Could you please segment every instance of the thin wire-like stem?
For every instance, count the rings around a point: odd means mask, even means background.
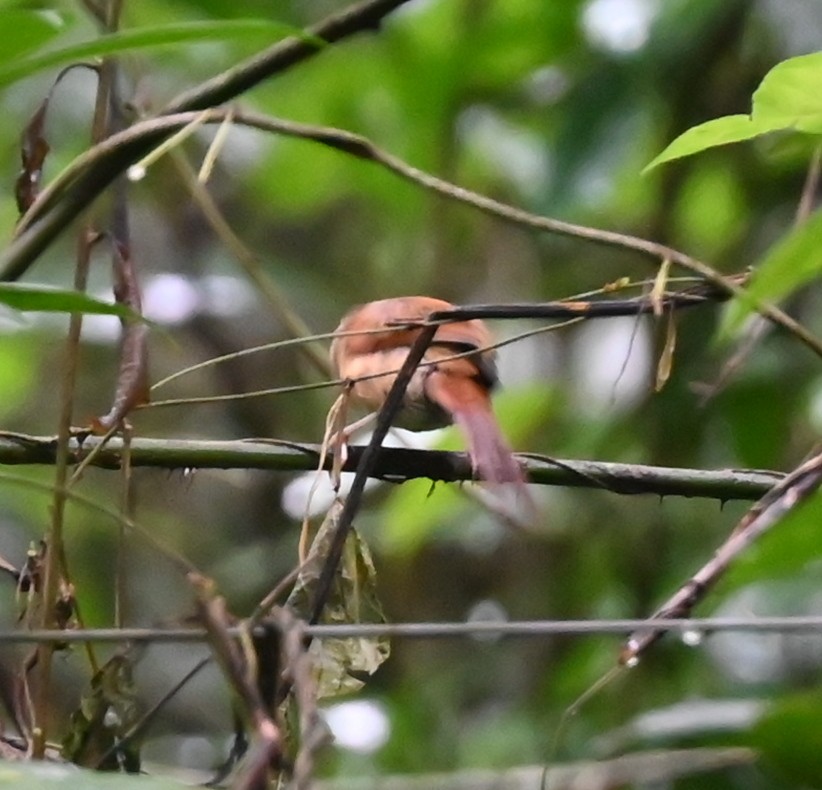
[[[648,619],[618,619],[504,621],[496,622],[425,622],[326,624],[303,624],[305,636],[320,639],[374,639],[384,637],[408,640],[473,639],[478,637],[508,639],[547,639],[560,637],[607,636],[623,637],[631,632],[648,626]],[[146,643],[151,644],[180,643],[203,643],[208,639],[204,629],[192,627],[177,628],[157,627],[153,628],[122,628],[75,629],[63,632],[47,631],[0,630],[0,644],[22,644],[44,642]],[[679,634],[698,634],[702,640],[721,633],[787,634],[822,635],[822,616],[783,616],[779,617],[747,617],[669,618],[654,620],[654,626]],[[228,636],[239,637],[248,633],[248,624],[225,629]]]
[[[314,341],[333,339],[339,333],[329,332],[281,340],[242,349],[237,351],[214,357],[176,371],[153,384],[151,388],[152,392],[165,386],[169,383],[184,376],[216,365],[221,363],[238,359],[251,355],[267,351],[277,350]]]

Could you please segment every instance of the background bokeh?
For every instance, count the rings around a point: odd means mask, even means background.
[[[273,115],[357,132],[418,168],[533,212],[665,242],[732,274],[754,264],[792,225],[813,145],[798,136],[777,135],[701,154],[640,175],[642,169],[677,133],[713,117],[749,111],[752,91],[775,63],[820,46],[822,11],[815,0],[563,0],[415,0],[388,17],[378,32],[344,41],[243,96],[241,104]],[[463,303],[552,300],[594,290],[625,276],[638,280],[655,275],[647,260],[609,248],[525,230],[421,190],[376,166],[307,142],[233,128],[208,187],[226,218],[300,317],[316,332],[330,332],[350,305],[392,295],[424,293]],[[421,482],[372,489],[356,524],[374,552],[381,600],[392,621],[645,616],[708,557],[747,505],[558,488],[535,491],[541,518],[527,533],[502,525],[470,498]],[[710,305],[681,315],[673,374],[660,394],[652,386],[665,331],[652,320],[615,319],[568,328],[502,348],[498,414],[516,449],[579,458],[702,468],[792,468],[811,449],[822,421],[822,381],[813,355],[784,334],[768,331],[726,388],[702,405],[699,385],[715,381],[731,349],[714,338],[722,309]],[[617,637],[500,640],[395,641],[390,659],[347,706],[329,702],[329,720],[339,739],[320,766],[327,775],[445,771],[543,762],[549,758],[562,713],[617,658]],[[790,754],[770,723],[786,717],[796,742],[819,740],[819,708],[796,703],[817,693],[822,638],[731,633],[710,637],[691,647],[672,637],[583,706],[558,737],[557,759],[594,758],[647,747],[752,743],[771,755],[762,765],[718,772],[675,787],[794,787]],[[209,226],[170,156],[129,189],[134,255],[142,274],[146,313],[156,321],[151,338],[152,380],[210,357],[287,337],[282,321]],[[215,579],[233,611],[245,614],[294,564],[305,483],[286,475],[237,470],[184,473],[135,470],[136,517]],[[732,615],[821,613],[818,508],[813,503],[745,556],[698,612]],[[55,433],[65,320],[7,313],[0,317],[0,428],[37,434]],[[261,436],[318,443],[334,391],[139,412],[132,421],[139,436],[235,439]],[[228,698],[216,670],[204,672],[170,704],[150,734],[145,758],[204,770],[220,761],[231,726]],[[144,113],[269,43],[261,34],[130,53],[121,59],[135,113]],[[326,0],[266,3],[253,0],[141,0],[124,4],[124,28],[199,20],[267,18],[302,27],[343,6]],[[91,625],[111,623],[116,527],[97,514],[71,509],[67,535],[69,558],[84,615]],[[161,392],[165,398],[241,392],[319,380],[317,372],[294,347],[237,360],[176,381]],[[191,612],[191,591],[175,567],[135,539],[129,543],[128,621],[134,625],[173,622]],[[93,37],[96,30],[80,4],[0,2],[0,39],[19,31],[21,53]],[[49,70],[15,83],[0,93],[0,223],[9,239],[16,219],[12,186],[19,166],[19,134],[54,80]],[[61,81],[48,112],[49,178],[87,146],[96,82],[79,69]],[[117,320],[88,318],[84,336],[75,422],[107,411],[117,368]],[[4,483],[0,503],[0,553],[18,564],[46,527],[49,500]],[[146,648],[138,666],[138,687],[148,705],[197,660],[197,647]],[[26,280],[69,286],[76,242],[68,232],[36,263]],[[80,650],[58,660],[60,711],[74,707],[87,670]],[[121,483],[113,472],[88,470],[82,492],[116,506]],[[818,288],[794,295],[789,310],[813,330],[822,332]],[[109,264],[101,247],[92,272],[93,293],[110,294]],[[197,168],[214,129],[199,132],[180,149]],[[3,619],[12,626],[18,607],[11,583],[4,583]],[[498,321],[493,329],[502,338],[533,325]],[[13,470],[48,482],[51,469]],[[461,446],[450,433],[438,446]]]

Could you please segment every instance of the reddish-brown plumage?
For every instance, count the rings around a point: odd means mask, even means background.
[[[497,382],[494,350],[481,350],[492,343],[490,332],[482,321],[473,320],[444,324],[439,327],[423,359],[430,364],[418,368],[407,388],[402,409],[395,422],[400,427],[423,430],[456,423],[465,435],[473,467],[481,478],[493,482],[524,482],[522,471],[500,431],[492,410],[490,391]],[[453,308],[450,303],[430,297],[414,296],[380,300],[357,307],[344,317],[336,332],[340,333],[386,329],[377,333],[336,337],[331,346],[332,360],[340,377],[354,382],[351,392],[354,399],[374,411],[382,405],[420,329],[401,327],[402,321],[421,321],[434,312]],[[446,358],[477,348],[477,353],[455,359]]]

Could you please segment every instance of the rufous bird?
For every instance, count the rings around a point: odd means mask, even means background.
[[[493,412],[490,393],[498,381],[494,350],[488,348],[493,339],[485,323],[480,319],[441,324],[422,359],[423,364],[416,369],[405,392],[403,404],[394,421],[395,425],[413,430],[427,430],[455,423],[465,436],[473,469],[481,479],[496,483],[524,483],[523,472],[501,432]],[[344,317],[336,331],[340,333],[372,332],[337,336],[331,346],[332,361],[340,378],[351,382],[351,399],[375,412],[382,406],[412,345],[421,332],[420,327],[407,325],[426,320],[434,312],[452,309],[453,305],[443,300],[421,295],[378,300],[356,307]],[[453,356],[476,351],[457,358]]]

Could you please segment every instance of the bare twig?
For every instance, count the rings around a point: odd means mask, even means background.
[[[99,759],[97,763],[98,766],[106,764],[117,752],[130,742],[143,736],[160,712],[180,691],[186,685],[203,669],[210,664],[212,658],[208,657],[200,660],[173,685],[134,725],[131,729],[105,752]],[[205,631],[203,631],[204,642],[206,637]]]
[[[240,649],[228,632],[228,628],[232,625],[223,599],[215,595],[212,583],[203,577],[192,574],[190,580],[195,588],[199,616],[205,627],[213,653],[237,699],[241,712],[255,735],[255,742],[246,754],[237,777],[231,786],[240,790],[248,790],[267,787],[270,768],[279,769],[283,762],[283,742],[280,729],[269,714],[257,687],[247,652]]]
[[[63,536],[67,485],[69,474],[69,452],[80,339],[83,317],[81,313],[73,313],[70,318],[61,388],[61,407],[58,428],[54,491],[50,525],[46,540],[47,547],[42,594],[42,628],[56,627],[56,607],[60,579],[68,574]],[[43,759],[46,746],[46,723],[51,701],[51,677],[53,645],[42,645],[36,659],[38,680],[33,702],[33,735],[32,754],[35,759]],[[107,58],[100,67],[92,129],[92,142],[97,144],[112,133],[110,112],[116,88],[117,67],[114,60]],[[79,234],[73,288],[78,291],[86,291],[92,250],[98,234],[92,224],[88,224]],[[107,31],[114,31],[118,28],[121,3],[117,0],[108,4],[104,24]],[[96,662],[90,651],[89,655],[93,666]]]
[[[629,638],[619,660],[626,664],[635,663],[643,652],[665,633],[665,628],[654,627],[657,618],[675,618],[688,617],[695,607],[722,576],[732,562],[759,537],[783,519],[785,515],[806,500],[819,486],[822,481],[822,454],[817,454],[805,462],[779,482],[752,507],[739,522],[729,537],[717,550],[711,559],[649,618],[648,627],[637,631]]]
[[[695,386],[701,393],[700,404],[704,406],[721,391],[743,366],[759,342],[773,326],[761,315],[756,315],[749,323],[734,352],[725,363],[713,384],[700,384]],[[815,149],[810,162],[795,216],[795,227],[803,224],[811,213],[818,194],[822,169],[822,144]]]
[[[312,781],[315,753],[329,741],[329,732],[320,717],[317,705],[317,690],[312,671],[312,664],[307,650],[303,623],[297,620],[288,609],[279,608],[272,611],[272,619],[283,636],[283,649],[285,670],[283,679],[290,684],[299,712],[299,749],[294,759],[293,778],[295,790],[308,790]]]
[[[822,176],[822,145],[818,145],[813,152],[804,183],[802,193],[798,204],[795,221],[795,225],[801,225],[806,221],[810,214],[816,201],[820,185],[820,179]]]

